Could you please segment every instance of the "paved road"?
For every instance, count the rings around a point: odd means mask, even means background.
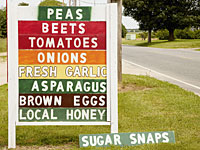
[[[171,49],[170,49],[148,48],[144,47],[124,46],[123,45],[123,50],[122,54],[123,60],[130,65],[135,68],[143,70],[143,74],[145,74],[149,74],[147,73],[152,72],[153,76],[159,79],[165,80],[178,85],[186,89],[194,92],[200,95],[200,52],[198,51],[191,50],[177,49],[179,50]],[[144,73],[144,69],[145,70],[147,71]],[[136,74],[138,73],[134,73],[132,74]]]

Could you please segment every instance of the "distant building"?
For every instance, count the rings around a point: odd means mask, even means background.
[[[130,33],[126,34],[126,40],[136,40],[136,34],[134,33]]]
[[[138,33],[142,32],[142,30],[136,29],[127,29],[128,34],[130,32]]]

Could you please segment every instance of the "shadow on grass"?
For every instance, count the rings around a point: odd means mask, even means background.
[[[34,137],[33,135],[31,136],[26,137],[25,135],[18,135],[17,138],[17,145],[20,146],[34,146],[32,145],[39,146],[48,146],[52,145],[57,146],[66,145],[77,146],[79,145],[78,138],[79,140],[79,136],[77,135],[71,135],[65,134],[67,135],[61,134],[50,134],[53,133],[49,131],[46,135],[42,134],[39,136],[38,136],[38,132]],[[36,138],[37,135],[38,137]]]
[[[146,42],[140,43],[135,44],[135,46],[149,47],[150,46],[160,44],[172,42],[174,41],[153,41],[150,43]]]

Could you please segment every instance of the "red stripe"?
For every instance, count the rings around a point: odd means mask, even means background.
[[[19,30],[19,34],[32,35],[42,34],[43,35],[86,35],[84,36],[93,35],[100,35],[105,37],[106,33],[106,23],[105,21],[101,21],[97,22],[93,21],[88,22],[86,21],[49,21],[20,21],[18,22]],[[43,23],[47,23],[49,26],[49,30],[47,33],[43,33],[42,30],[42,25]],[[52,33],[52,23],[57,23],[58,25],[58,33]],[[61,24],[67,24],[67,33],[61,33]],[[81,24],[85,24],[85,26],[81,26],[85,29],[85,32],[83,33],[78,32],[83,30],[79,28],[80,23]],[[75,23],[76,25],[74,28],[74,33],[72,33],[72,27],[68,25],[72,24],[70,23]]]
[[[85,49],[89,50],[93,49],[104,50],[106,49],[106,39],[103,35],[91,36],[45,36],[23,35],[19,35],[19,49],[80,49],[84,50]],[[46,42],[48,38],[54,38],[55,46],[55,47],[47,45],[46,46]],[[74,42],[75,39],[79,38],[80,38],[81,43],[79,47],[75,47]],[[87,43],[88,47],[84,46],[83,41],[84,38],[88,37],[89,37],[89,41],[88,45]],[[63,42],[63,47],[61,46],[57,47],[58,43],[58,42],[61,37]],[[44,38],[44,42],[43,46],[41,43],[43,42],[40,40],[39,41],[39,47],[36,42],[39,37],[40,39],[40,36],[43,40]],[[30,37],[34,37],[37,39],[33,41],[33,45],[31,47],[31,40],[29,39]],[[97,46],[96,47],[93,41],[92,43],[92,38],[97,38],[97,40],[95,40],[97,44]],[[64,39],[66,38],[72,38],[71,42],[70,40],[70,46],[67,41],[67,40]],[[79,41],[76,41],[76,46],[78,46]]]

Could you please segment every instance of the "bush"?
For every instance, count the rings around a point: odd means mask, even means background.
[[[189,29],[191,28],[185,28],[184,30],[176,29],[175,32],[175,36],[179,39],[195,39],[195,32],[191,30]]]
[[[181,30],[183,29],[176,29],[174,33],[175,38],[182,39],[200,39],[200,30],[198,30],[192,31],[191,28],[184,28],[186,29]],[[168,30],[164,29],[166,30],[158,30],[156,33],[156,37],[160,39],[158,40],[167,40],[169,36],[169,34]]]
[[[127,30],[123,24],[122,25],[122,38],[125,38],[127,33]]]
[[[4,8],[5,9],[0,9],[0,37],[2,38],[6,38],[7,36],[7,22],[6,13],[6,9]]]
[[[39,6],[63,6],[63,3],[57,0],[45,0],[41,2],[40,2]],[[66,5],[65,3],[64,5]]]
[[[24,2],[22,2],[17,5],[19,6],[29,6],[29,4]]]
[[[156,32],[153,31],[151,35],[151,38],[158,38],[156,36]]]
[[[143,39],[144,40],[146,40],[147,36],[148,38],[148,33],[146,32],[141,32],[143,33],[139,33],[139,37]]]
[[[164,29],[166,30],[158,30],[155,35],[156,35],[156,37],[160,40],[168,40],[169,38],[169,34],[168,30]]]
[[[195,39],[200,39],[200,30],[196,30],[195,33]]]

